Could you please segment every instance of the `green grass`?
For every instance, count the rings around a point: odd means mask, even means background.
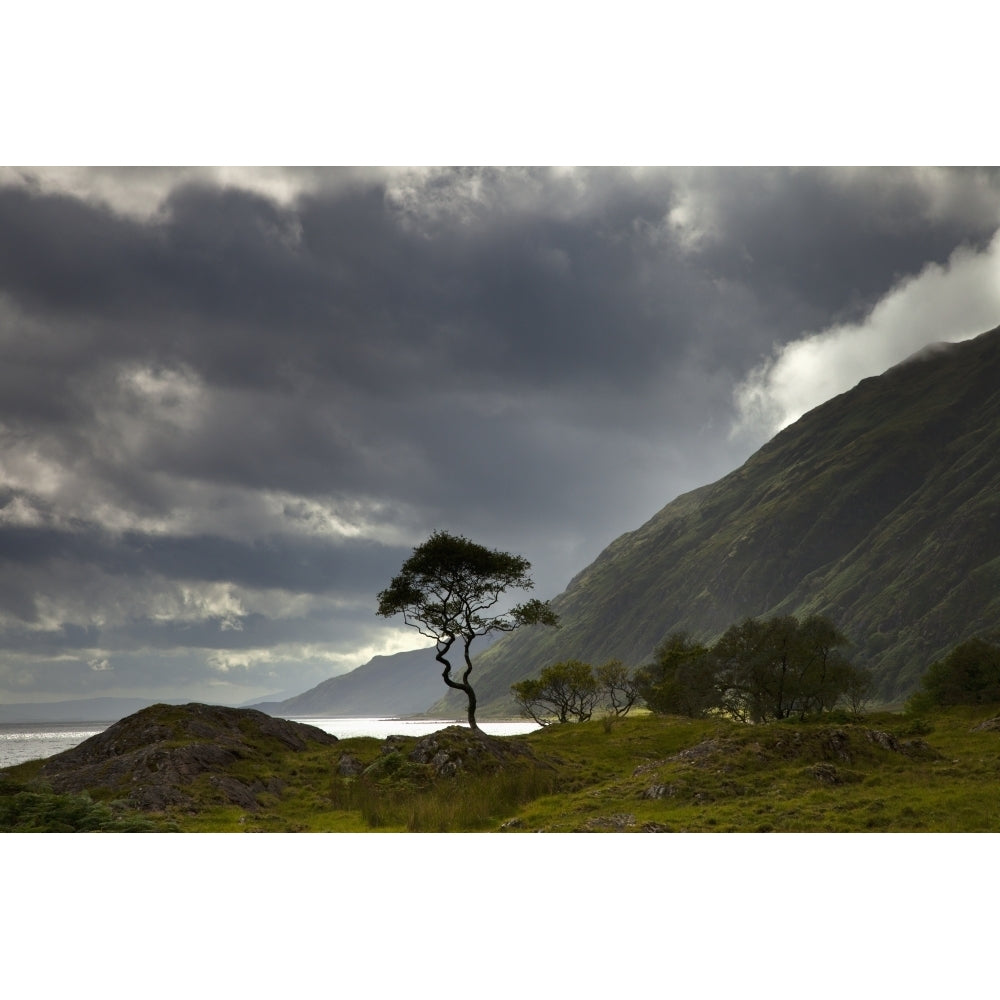
[[[39,783],[37,762],[11,769],[0,783],[0,828],[8,830],[176,830],[194,832],[440,832],[475,831],[852,832],[992,832],[1000,830],[1000,731],[973,731],[974,725],[1000,712],[999,708],[944,709],[919,719],[887,712],[856,721],[844,715],[750,727],[721,719],[692,720],[641,715],[616,721],[609,731],[600,721],[549,727],[523,737],[502,738],[527,744],[535,756],[515,758],[498,767],[467,768],[452,776],[436,776],[432,767],[408,759],[417,738],[399,738],[391,754],[374,738],[343,740],[335,747],[271,754],[264,774],[258,762],[254,777],[280,779],[280,792],[260,795],[261,808],[255,811],[220,804],[207,775],[193,784],[194,806],[145,816],[129,812],[121,798],[54,794]],[[362,769],[356,777],[341,776],[338,766],[344,754],[353,755]]]
[[[75,794],[55,793],[44,784],[3,781],[0,785],[0,832],[18,832],[25,833],[48,832],[74,833],[79,832],[173,832],[181,828],[166,816],[149,817],[114,803],[109,804],[97,801],[87,793]]]

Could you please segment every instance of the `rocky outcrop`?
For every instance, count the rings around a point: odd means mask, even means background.
[[[346,753],[339,758],[337,768],[337,772],[340,777],[355,777],[361,774],[365,767],[358,758],[352,754]]]
[[[465,769],[477,773],[494,772],[515,761],[529,760],[533,763],[538,763],[529,745],[521,741],[496,739],[482,734],[475,734],[463,727],[453,726],[421,738],[408,756],[412,762],[429,765],[436,776],[451,776]]]
[[[971,729],[972,732],[981,732],[1000,731],[1000,717],[993,717],[978,724]]]
[[[695,769],[737,774],[749,767],[753,769],[774,762],[802,762],[810,765],[809,772],[823,785],[837,785],[859,780],[857,772],[844,769],[843,765],[866,761],[875,762],[884,750],[916,761],[938,759],[941,755],[922,739],[902,740],[893,733],[859,727],[813,727],[798,729],[786,729],[782,727],[756,735],[709,738],[664,759],[647,762],[634,767],[632,777],[660,777],[638,794],[642,799],[678,798],[692,794],[684,778],[674,780],[678,763]],[[724,795],[745,794],[738,782],[722,783],[719,790]],[[694,792],[694,798],[704,797],[704,793]]]
[[[942,756],[925,741],[921,739],[901,740],[891,733],[873,730],[866,730],[865,735],[868,741],[882,748],[911,758],[926,759],[934,759]]]
[[[338,738],[315,727],[275,718],[251,709],[237,709],[193,703],[181,706],[155,705],[125,718],[70,750],[47,759],[40,772],[56,792],[108,792],[140,811],[161,811],[172,806],[184,808],[195,804],[194,785],[199,782],[200,799],[233,804],[253,812],[260,808],[260,795],[279,795],[284,785],[269,766],[272,758],[338,743]]]
[[[636,817],[632,814],[616,813],[608,816],[599,816],[588,819],[584,827],[585,831],[610,831],[614,832],[621,831],[636,825]]]
[[[378,759],[367,767],[364,773],[367,778],[377,780],[391,775],[424,784],[440,778],[450,778],[460,774],[492,774],[514,767],[552,769],[552,765],[537,758],[530,746],[525,741],[507,738],[500,739],[460,726],[452,726],[423,737],[414,743],[412,737],[390,736],[383,741]]]

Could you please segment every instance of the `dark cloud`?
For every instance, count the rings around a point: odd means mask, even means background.
[[[384,584],[410,550],[362,541],[282,536],[238,540],[208,535],[173,537],[132,532],[116,535],[91,529],[63,530],[0,526],[0,566],[11,574],[49,561],[84,565],[106,574],[129,578],[152,574],[171,580],[226,582],[255,589],[279,589],[309,594],[366,593]]]
[[[264,686],[275,663],[301,681],[401,640],[373,617],[374,597],[415,543],[436,527],[457,531],[530,557],[542,596],[551,596],[616,534],[633,527],[678,493],[721,475],[761,442],[730,441],[734,389],[771,349],[838,322],[859,321],[901,281],[964,246],[983,248],[998,226],[995,176],[979,171],[837,170],[458,170],[431,171],[286,171],[223,185],[196,171],[94,171],[94,197],[55,191],[58,171],[27,183],[7,173],[0,199],[0,627],[11,692],[75,690],[88,677],[101,685],[151,683],[148,662],[183,687],[198,677],[198,648],[206,678],[219,671],[218,651],[255,651],[257,667],[243,664],[246,689]],[[22,659],[78,650],[83,673]],[[296,644],[323,647],[325,654],[274,652]]]
[[[712,204],[711,214],[718,227],[709,232],[695,257],[706,270],[753,286],[760,295],[773,296],[801,329],[820,328],[828,323],[858,321],[902,276],[916,274],[929,262],[943,264],[961,242],[984,248],[997,227],[995,203],[1000,193],[1000,179],[991,171],[968,169],[933,174],[897,168],[831,168],[827,170],[719,170],[700,174],[698,184]]]

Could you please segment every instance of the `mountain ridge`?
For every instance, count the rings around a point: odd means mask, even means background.
[[[726,477],[678,496],[639,527],[618,537],[550,603],[563,619],[561,630],[520,630],[477,658],[474,682],[485,711],[509,711],[509,685],[555,661],[573,657],[595,662],[614,657],[639,666],[668,633],[681,628],[709,641],[741,618],[780,614],[827,614],[849,635],[856,662],[873,669],[881,698],[896,701],[913,689],[926,666],[953,645],[1000,622],[1000,485],[1000,326],[969,341],[925,347],[898,364],[818,406],[781,431]],[[431,712],[456,710],[447,695],[430,707]]]
[[[896,703],[913,690],[926,666],[957,643],[1000,625],[1000,492],[1000,327],[964,342],[934,342],[799,417],[725,477],[677,496],[640,526],[617,537],[550,602],[563,621],[560,629],[522,629],[475,653],[473,678],[483,718],[515,714],[509,686],[559,659],[578,658],[595,664],[614,657],[638,667],[669,632],[683,629],[708,642],[741,618],[780,614],[827,614],[852,639],[855,662],[873,668],[881,700]],[[464,706],[442,686],[431,647],[378,658],[293,698],[256,706],[278,715],[422,715],[459,717]]]
[[[251,706],[270,714],[285,717],[382,717],[419,715],[438,697],[443,684],[434,657],[434,646],[385,655],[378,655],[348,673],[335,676],[294,697],[278,702],[261,702]]]

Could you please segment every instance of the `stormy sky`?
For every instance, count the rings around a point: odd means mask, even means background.
[[[0,168],[0,702],[39,701],[109,694],[233,702],[299,692],[382,653],[424,644],[414,632],[375,616],[375,598],[415,545],[440,528],[528,557],[541,599],[553,597],[618,534],[636,527],[674,497],[732,471],[783,424],[933,341],[965,339],[1000,324],[1000,175],[982,169],[888,168],[241,168]]]

